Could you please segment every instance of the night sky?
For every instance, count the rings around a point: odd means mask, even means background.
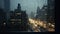
[[[11,0],[10,5],[11,5],[10,9],[13,10],[17,8],[18,3],[22,4],[21,5],[21,9],[24,10],[26,10],[27,14],[30,14],[32,12],[30,11],[36,12],[37,7],[39,6],[41,9],[43,5],[46,4],[47,4],[47,0]]]

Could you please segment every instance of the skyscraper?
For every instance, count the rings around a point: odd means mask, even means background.
[[[0,8],[4,9],[4,0],[0,0]]]
[[[6,20],[5,16],[6,14],[3,9],[0,9],[0,31],[3,31],[7,29],[3,28],[6,26]]]
[[[21,11],[21,5],[18,3],[17,9]]]
[[[26,12],[27,11],[22,11],[21,8],[20,4],[18,4],[17,9],[15,9],[14,13],[13,10],[10,14],[10,17],[9,22],[11,27],[9,28],[11,28],[10,31],[12,28],[12,31],[24,31],[29,30],[27,28],[28,18]]]
[[[4,10],[6,13],[6,20],[8,20],[10,17],[9,13],[10,11],[10,0],[4,0]],[[6,22],[7,22],[8,21],[6,21]]]
[[[7,12],[10,10],[10,0],[4,0],[4,7]]]
[[[48,13],[47,11],[48,17],[47,15],[48,22],[54,23],[55,15],[55,0],[48,0]]]
[[[47,18],[47,5],[43,5],[43,6],[40,13],[41,14],[40,18],[41,17],[40,19],[44,20],[45,22]]]
[[[0,8],[4,9],[7,13],[10,9],[10,0],[0,0]]]
[[[4,10],[5,13],[6,11],[6,15],[4,16],[6,16],[6,20],[8,20],[9,18],[9,14],[10,10],[9,12],[10,8],[10,0],[0,0],[0,8]],[[6,21],[6,22],[7,22],[8,21]]]
[[[36,15],[37,13],[36,18],[39,18],[40,14],[41,10],[40,12],[40,7],[38,5],[37,10]]]

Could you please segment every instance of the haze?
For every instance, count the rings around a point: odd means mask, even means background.
[[[41,9],[43,5],[46,4],[47,4],[47,0],[11,0],[10,3],[11,6],[10,7],[11,10],[13,10],[17,8],[18,3],[22,4],[21,5],[21,9],[23,10],[27,10],[26,11],[28,15],[31,13],[32,10],[35,14],[36,12],[38,5]]]

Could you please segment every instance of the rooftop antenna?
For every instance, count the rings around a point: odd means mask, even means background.
[[[21,10],[21,6],[19,2],[17,8],[19,10]]]

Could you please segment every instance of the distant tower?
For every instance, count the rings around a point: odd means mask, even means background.
[[[21,6],[18,2],[18,6],[17,9],[20,10],[21,10]]]
[[[39,6],[37,7],[36,18],[38,18],[40,14],[40,7]]]
[[[37,8],[37,14],[38,14],[40,10],[39,5]]]

